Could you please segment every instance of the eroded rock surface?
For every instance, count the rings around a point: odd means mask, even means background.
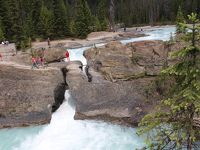
[[[88,61],[88,65],[95,69],[96,70],[102,73],[107,80],[112,80],[119,79],[128,80],[131,78],[136,78],[141,77],[146,75],[153,76],[157,75],[166,62],[167,58],[167,52],[164,43],[161,41],[142,41],[140,42],[134,42],[127,45],[123,45],[119,42],[112,42],[108,44],[107,44],[105,48],[96,48],[90,49],[84,52],[84,55]]]
[[[126,45],[123,45],[118,42],[114,42],[110,43],[103,48],[95,48],[85,51],[84,55],[88,61],[88,65],[86,68],[86,73],[80,69],[82,66],[81,62],[72,62],[67,65],[67,73],[66,80],[69,85],[71,94],[76,103],[76,110],[75,119],[98,119],[112,122],[125,125],[136,125],[145,114],[152,111],[154,107],[160,99],[159,91],[152,85],[161,68],[165,65],[167,58],[167,52],[165,52],[165,44],[161,41],[144,41],[142,42],[137,42]],[[88,79],[88,74],[91,79]]]
[[[66,85],[65,84],[62,71],[59,69],[37,70],[25,69],[21,67],[18,67],[0,64],[0,128],[7,127],[25,126],[32,125],[44,124],[50,122],[51,116],[52,111],[57,109],[64,99],[64,94]]]

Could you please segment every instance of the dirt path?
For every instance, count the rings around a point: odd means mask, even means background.
[[[32,67],[33,66],[27,65],[22,65],[14,62],[8,61],[0,61],[0,65],[4,65],[11,66],[16,68],[23,69],[32,70],[31,66]],[[40,70],[53,70],[51,69],[55,70],[55,69],[59,70],[60,69],[53,67],[40,68],[42,67],[38,68],[40,69],[34,68],[34,70],[42,71]]]

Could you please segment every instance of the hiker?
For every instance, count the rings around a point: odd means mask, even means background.
[[[68,49],[65,54],[67,61],[70,61]]]
[[[16,55],[16,51],[14,49],[10,50],[12,51],[12,56],[15,56]]]
[[[0,54],[0,61],[4,61],[3,60],[1,53]]]
[[[93,47],[96,49],[97,48],[95,43],[94,42]]]
[[[40,57],[37,57],[36,59],[36,63],[38,66],[41,65]]]
[[[44,57],[40,57],[40,63],[43,68],[44,66],[44,62],[45,64]]]
[[[126,32],[126,26],[124,26],[124,32]]]
[[[40,68],[38,67],[36,58],[33,56],[32,57],[31,61],[32,59],[32,68],[33,70],[35,66],[38,70]]]
[[[50,49],[50,40],[49,36],[47,40],[48,46]]]

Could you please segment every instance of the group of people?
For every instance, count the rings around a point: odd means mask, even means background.
[[[35,57],[33,55],[31,59],[32,63],[32,69],[36,68],[39,69],[39,66],[45,67],[45,58],[43,57]],[[69,54],[69,53],[66,49],[65,55],[66,59],[65,57],[66,61],[70,61]]]
[[[37,57],[39,58],[32,56],[31,60],[32,62],[32,69],[36,68],[39,69],[39,65],[40,66],[44,67],[45,63],[45,61],[44,57]]]

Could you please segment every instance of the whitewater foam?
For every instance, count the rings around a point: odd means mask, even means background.
[[[131,128],[122,127],[115,125],[113,125],[99,121],[75,121],[73,118],[75,111],[72,104],[73,100],[71,99],[68,91],[67,90],[66,95],[66,100],[56,113],[53,114],[52,119],[50,124],[45,127],[36,135],[27,138],[19,147],[13,150],[128,150],[136,148],[141,148],[143,142],[142,139],[138,138],[135,133],[135,129]]]

